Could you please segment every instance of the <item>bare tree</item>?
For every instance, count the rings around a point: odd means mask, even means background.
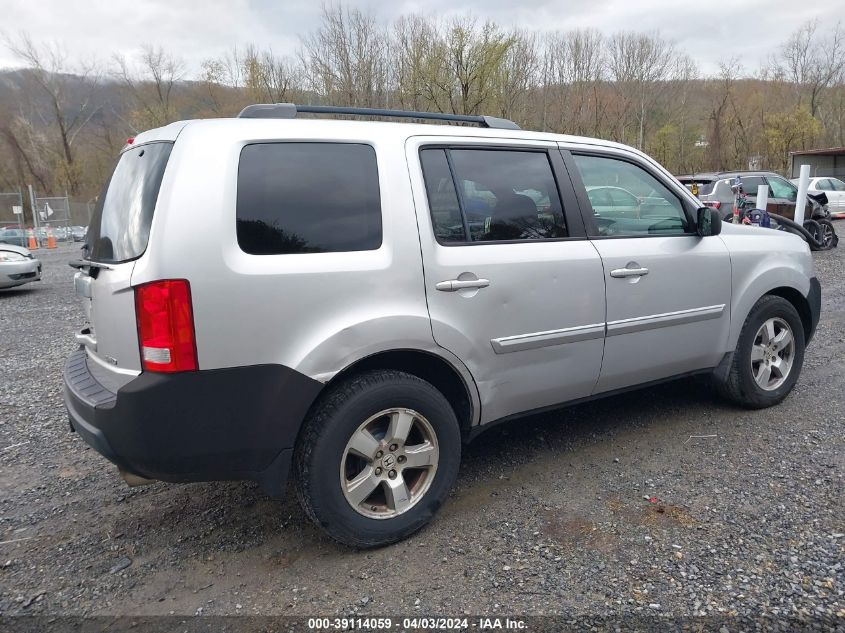
[[[797,106],[802,105],[803,97],[807,95],[810,114],[815,118],[824,91],[835,83],[841,83],[845,69],[845,32],[840,21],[836,24],[828,36],[824,37],[818,31],[818,20],[812,20],[799,27],[782,47],[777,62],[783,75],[792,83],[795,90]]]
[[[323,5],[323,23],[317,31],[303,38],[303,51],[301,56],[313,89],[320,94],[341,105],[370,106],[385,106],[388,101],[388,39],[386,31],[372,15],[356,9],[339,7],[333,8]]]
[[[174,91],[177,85],[185,77],[185,68],[183,62],[160,47],[144,46],[135,62],[117,54],[113,58],[116,68],[116,74],[127,90],[135,105],[134,125],[139,129],[162,126],[176,119],[176,108],[174,102]]]
[[[620,133],[623,139],[626,120],[632,113],[638,125],[637,147],[642,149],[644,142],[647,108],[654,103],[659,95],[662,83],[668,78],[674,51],[674,45],[661,37],[659,33],[649,33],[621,32],[613,35],[608,42],[608,66],[611,78],[615,83],[616,88],[628,106],[620,120]]]
[[[29,134],[29,158],[25,159],[33,176],[37,176],[32,167],[32,153],[49,154],[61,172],[61,179],[71,194],[79,191],[81,178],[75,147],[79,135],[102,106],[95,104],[94,96],[101,77],[99,70],[94,64],[69,65],[66,52],[57,44],[48,44],[39,48],[27,33],[23,33],[16,39],[6,39],[5,44],[28,67],[18,72],[23,84],[22,97],[27,106],[20,112],[20,121],[25,129],[46,129],[54,138],[45,140],[36,147],[36,134]],[[13,144],[22,152],[25,145],[19,134]],[[10,143],[14,134],[8,126],[6,136]],[[74,79],[74,91],[69,88],[70,72]]]

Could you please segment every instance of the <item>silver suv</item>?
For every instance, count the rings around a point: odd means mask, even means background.
[[[462,445],[492,425],[526,414],[691,374],[711,374],[722,394],[744,407],[766,407],[784,400],[799,378],[805,349],[819,320],[820,290],[806,242],[788,233],[724,224],[653,159],[629,147],[599,140],[525,131],[500,118],[278,105],[249,106],[237,119],[178,122],[140,135],[123,150],[90,225],[74,285],[89,319],[63,372],[71,425],[86,442],[117,465],[129,482],[252,479],[273,496],[283,495],[290,472],[306,513],[335,539],[360,548],[395,542],[425,525],[446,499],[457,475]],[[445,119],[449,125],[297,118],[302,112]],[[590,204],[598,188],[608,188],[628,201],[622,210]]]

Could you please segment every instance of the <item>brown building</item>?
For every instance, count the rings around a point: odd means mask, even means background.
[[[845,147],[798,151],[789,153],[788,178],[799,178],[801,165],[806,164],[811,165],[810,177],[834,176],[845,180]]]

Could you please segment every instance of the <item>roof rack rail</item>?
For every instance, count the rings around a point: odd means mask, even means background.
[[[298,105],[291,103],[277,103],[273,104],[255,104],[247,106],[239,113],[238,118],[267,118],[290,119],[296,118],[298,113],[329,114],[406,118],[472,123],[488,128],[520,130],[519,126],[512,121],[502,118],[479,115],[465,115],[370,108],[304,105]]]

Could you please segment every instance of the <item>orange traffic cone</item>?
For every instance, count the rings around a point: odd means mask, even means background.
[[[47,249],[55,249],[57,245],[52,229],[48,226],[46,229],[47,235]]]
[[[34,250],[38,248],[38,244],[35,237],[33,229],[27,229],[28,245],[28,250]]]

